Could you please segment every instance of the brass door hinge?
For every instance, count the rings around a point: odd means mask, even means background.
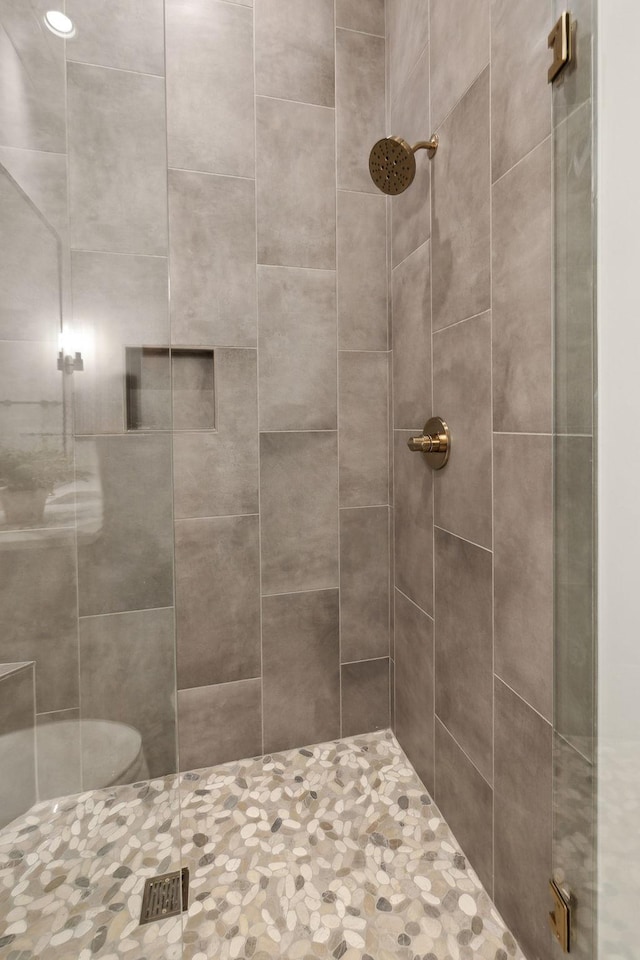
[[[563,951],[569,954],[571,947],[571,924],[573,899],[570,894],[565,893],[554,880],[550,880],[549,884],[554,903],[554,910],[549,913],[549,922],[553,933]]]
[[[562,70],[573,60],[573,28],[570,13],[566,10],[561,15],[548,36],[548,46],[553,52],[553,61],[548,71],[548,82],[552,83]]]

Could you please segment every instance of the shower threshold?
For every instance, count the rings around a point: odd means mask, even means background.
[[[523,955],[391,732],[386,731],[236,762],[130,786],[96,791],[39,805],[0,833],[0,960],[181,960],[317,960],[390,960],[395,959],[524,960]],[[141,926],[139,921],[146,879],[185,868],[190,872],[188,912]]]

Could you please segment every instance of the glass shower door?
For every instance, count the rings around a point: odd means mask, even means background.
[[[181,916],[140,925],[145,880],[181,870],[177,763],[173,549],[172,404],[167,268],[167,194],[163,2],[154,5],[156,27],[135,44],[121,44],[117,17],[103,23],[99,4],[66,4],[72,30],[63,19],[47,24],[49,6],[40,0],[0,0],[0,622],[0,949],[25,957],[104,955],[115,940],[150,957],[181,957]]]
[[[553,131],[555,218],[555,332],[554,525],[555,581],[554,830],[553,853],[554,879],[571,907],[570,953],[582,959],[595,958],[595,883],[596,879],[595,816],[596,711],[595,706],[596,657],[595,484],[594,408],[595,396],[595,242],[594,91],[595,0],[580,0],[571,8],[574,60],[553,85]]]

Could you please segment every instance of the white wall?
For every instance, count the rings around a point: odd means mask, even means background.
[[[598,264],[599,408],[598,450],[599,460],[599,732],[598,823],[599,887],[599,960],[640,959],[640,699],[640,96],[640,5],[637,0],[599,0],[598,183]]]

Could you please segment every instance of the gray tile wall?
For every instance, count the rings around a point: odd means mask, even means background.
[[[63,528],[46,538],[33,532],[0,554],[4,585],[2,661],[35,660],[40,785],[43,797],[75,792],[84,784],[78,720],[121,721],[139,729],[151,776],[277,748],[387,726],[390,720],[390,372],[386,202],[368,178],[367,161],[371,142],[385,133],[385,0],[337,2],[186,0],[116,0],[107,17],[99,0],[68,0],[79,42],[34,41],[14,62],[17,83],[27,67],[29,100],[21,114],[0,106],[0,189],[12,230],[3,247],[0,370],[18,399],[68,401],[67,417],[44,413],[39,432],[64,437],[76,464],[77,516],[47,513],[47,526]],[[125,385],[128,351],[152,347],[153,385],[145,402],[154,429],[130,430]],[[81,338],[85,369],[63,383],[54,369],[61,300],[66,324]],[[0,27],[21,36],[45,34],[35,12],[9,3]],[[11,410],[17,436],[32,436],[23,408]],[[170,349],[203,351],[202,357],[172,363]],[[194,406],[206,378],[207,408]]]
[[[253,7],[216,0],[167,0],[167,84],[171,306],[171,343],[213,348],[216,374],[216,430],[173,432],[180,766],[185,769],[389,725],[389,373],[386,203],[369,180],[367,162],[371,142],[384,134],[385,88],[384,4],[256,0]]]
[[[396,733],[530,960],[548,960],[552,953],[546,882],[551,875],[552,659],[553,621],[552,428],[552,294],[551,97],[546,75],[546,40],[551,20],[549,4],[536,0],[460,0],[387,0],[387,133],[415,141],[437,132],[441,143],[433,163],[419,153],[417,178],[406,193],[390,201],[391,225],[394,462],[393,466],[395,618],[392,666]],[[446,470],[433,475],[420,456],[407,450],[406,439],[434,413],[445,417],[453,433],[453,453]],[[587,442],[578,455],[590,456]]]

